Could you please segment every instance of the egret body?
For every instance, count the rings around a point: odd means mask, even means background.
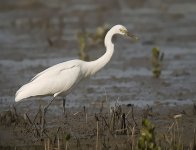
[[[131,37],[136,39],[138,38],[133,35],[129,34],[127,30],[124,26],[120,25],[115,25],[108,31],[105,37],[104,43],[105,43],[106,50],[105,54],[96,60],[88,62],[80,60],[72,60],[65,62],[60,63],[49,68],[39,73],[28,83],[24,85],[16,92],[15,99],[16,102],[26,98],[34,96],[53,95],[54,99],[57,95],[62,94],[66,95],[71,92],[74,87],[83,79],[85,78],[93,75],[107,64],[110,60],[113,54],[114,48],[114,44],[112,43],[112,39],[113,35],[118,34]]]

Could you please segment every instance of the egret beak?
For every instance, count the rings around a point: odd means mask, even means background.
[[[131,33],[124,29],[120,29],[121,32],[125,34],[124,35],[129,37],[135,40],[136,41],[140,40],[139,39],[137,36]]]
[[[137,36],[127,31],[125,35],[135,40],[136,41],[140,40],[139,39]]]

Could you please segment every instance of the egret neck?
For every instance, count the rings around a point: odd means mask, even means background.
[[[105,54],[96,60],[90,62],[86,62],[88,63],[88,69],[87,67],[88,72],[88,76],[89,74],[90,76],[94,74],[105,66],[110,60],[113,54],[114,50],[114,44],[112,42],[112,38],[115,33],[115,31],[111,29],[110,32],[109,30],[105,37],[104,43],[105,43],[106,50]]]

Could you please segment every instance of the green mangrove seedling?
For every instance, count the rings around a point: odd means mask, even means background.
[[[152,72],[154,77],[159,78],[161,74],[162,66],[162,62],[164,57],[164,53],[160,53],[160,49],[156,47],[152,48],[152,54],[151,58],[152,66]]]
[[[161,147],[156,144],[155,133],[155,127],[148,119],[144,119],[142,120],[142,124],[143,128],[140,131],[140,136],[138,142],[138,150],[161,150]]]

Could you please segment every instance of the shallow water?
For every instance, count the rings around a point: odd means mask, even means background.
[[[118,1],[114,3],[110,1],[104,1],[104,3],[87,0],[83,2],[77,0],[64,2],[60,0],[54,3],[53,1],[47,2],[42,1],[28,2],[21,0],[17,3],[1,2],[6,4],[0,8],[0,39],[0,110],[5,110],[14,104],[14,95],[18,88],[29,81],[33,76],[48,67],[58,63],[78,57],[79,47],[77,41],[76,33],[80,31],[84,28],[88,31],[95,31],[96,27],[106,23],[111,26],[115,24],[123,24],[131,31],[137,34],[141,39],[138,43],[131,42],[127,39],[118,37],[115,41],[115,53],[109,64],[102,70],[89,80],[82,82],[67,98],[66,107],[93,106],[107,97],[110,104],[113,105],[117,98],[119,103],[126,104],[134,104],[141,107],[148,105],[154,105],[157,101],[168,106],[190,104],[196,103],[196,58],[196,46],[195,42],[196,36],[195,30],[196,22],[196,2],[192,1],[182,2],[178,1],[161,3],[162,2],[136,2],[132,4],[128,1]],[[158,47],[165,53],[162,74],[160,79],[155,79],[152,77],[150,60],[152,47]],[[33,98],[16,105],[25,109],[25,107],[38,108],[39,104],[46,103],[49,96],[40,101],[40,98]],[[98,46],[98,48],[94,47],[89,51],[90,58],[95,59],[101,56],[104,52],[104,46]],[[62,105],[60,101],[56,101],[53,107],[55,111],[56,106]],[[52,41],[52,45],[48,40]]]

